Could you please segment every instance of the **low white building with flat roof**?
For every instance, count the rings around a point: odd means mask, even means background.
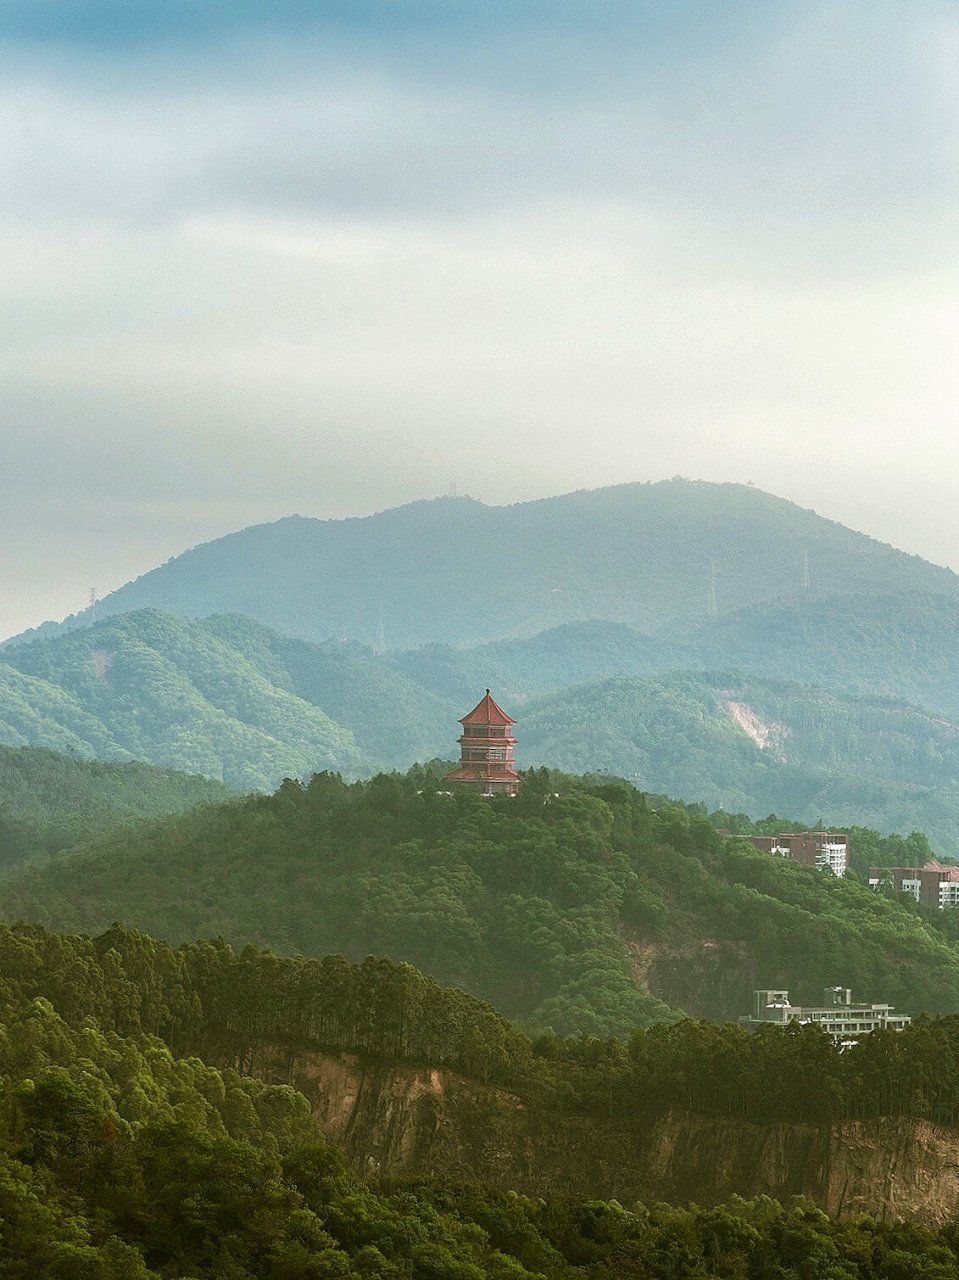
[[[757,990],[754,994],[753,1014],[739,1018],[739,1024],[751,1030],[764,1025],[817,1025],[834,1039],[844,1044],[852,1044],[863,1035],[879,1029],[901,1030],[911,1022],[910,1016],[894,1014],[893,1007],[887,1004],[853,1004],[851,988],[831,987],[824,990],[824,1005],[813,1007],[791,1005],[787,991],[782,989]]]

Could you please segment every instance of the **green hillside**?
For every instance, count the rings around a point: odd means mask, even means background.
[[[446,795],[419,769],[408,777],[384,776],[348,787],[331,775],[317,775],[307,787],[287,781],[275,795],[167,821],[40,867],[8,872],[2,894],[2,913],[60,928],[96,931],[119,919],[173,941],[208,935],[316,956],[335,951],[357,960],[371,952],[409,961],[441,980],[476,993],[531,1026],[606,1034],[670,1018],[676,1008],[712,1018],[732,1017],[748,1008],[753,987],[785,985],[800,999],[818,998],[822,987],[842,982],[866,998],[889,1000],[909,1011],[959,1012],[959,952],[907,905],[885,901],[863,886],[783,862],[738,843],[727,848],[712,825],[676,806],[651,807],[624,783],[589,786],[568,777],[535,774],[518,798],[488,802],[473,794]]]
[[[211,634],[255,667],[256,671],[278,689],[322,710],[333,720],[349,729],[367,762],[405,766],[417,759],[428,757],[448,741],[462,710],[424,681],[413,682],[358,645],[315,644],[285,636],[240,617],[213,616],[200,623],[203,632]]]
[[[819,690],[743,676],[690,673],[643,680],[614,678],[531,699],[521,710],[523,759],[531,764],[545,763],[571,771],[600,770],[627,777],[642,789],[696,799],[709,807],[762,815],[773,812],[794,814],[807,823],[822,821],[843,828],[855,823],[887,831],[925,830],[949,857],[959,848],[959,725],[889,700],[843,698]]]
[[[96,715],[89,713],[71,694],[49,682],[36,679],[16,669],[4,661],[0,661],[0,743],[13,746],[30,745],[62,752],[77,752],[83,755],[100,755],[105,757],[118,751],[108,730]]]
[[[227,800],[231,792],[222,784],[203,777],[190,776],[139,763],[116,764],[78,759],[41,749],[0,747],[0,865],[7,865],[34,853],[55,851],[85,840],[100,838],[123,826]]]
[[[732,1198],[718,1207],[645,1205],[628,1192],[652,1181],[644,1163],[652,1128],[697,1117],[701,1134],[714,1117],[728,1145],[746,1130],[773,1138],[786,1182],[805,1182],[787,1135],[854,1119],[874,1143],[875,1174],[887,1188],[911,1127],[932,1119],[947,1142],[956,1116],[957,1020],[942,1020],[870,1038],[843,1054],[815,1028],[758,1035],[691,1022],[631,1035],[629,1042],[526,1040],[481,1002],[435,985],[411,968],[373,960],[352,968],[338,956],[307,962],[205,942],[174,949],[116,925],[96,938],[56,935],[31,927],[0,929],[0,1203],[0,1272],[14,1280],[589,1280],[810,1280],[947,1280],[959,1265],[956,1231],[930,1227],[927,1202],[920,1222],[878,1221],[858,1211],[845,1221],[829,1219],[810,1199]],[[369,1096],[389,1078],[391,1093],[367,1140],[381,1147],[400,1110],[417,1117],[414,1141],[403,1154],[407,1176],[384,1178],[363,1150],[352,1151],[354,1171],[324,1133],[309,1096],[286,1083],[281,1062],[301,1059],[317,1070],[360,1069]],[[550,1186],[581,1185],[585,1172],[616,1188],[620,1197],[605,1203],[594,1194],[549,1193]],[[714,1206],[722,1176],[714,1161],[700,1203]],[[236,1069],[252,1050],[263,1055],[265,1079]],[[522,1172],[508,1156],[535,1135]],[[899,1141],[885,1153],[873,1139],[893,1131]],[[460,1139],[463,1159],[448,1171],[452,1140]],[[440,1132],[435,1168],[421,1158]],[[514,1168],[532,1194],[520,1194],[509,1180]],[[438,1096],[424,1099],[424,1078],[439,1086]]]
[[[0,671],[17,694],[25,678],[36,731],[14,703],[10,710],[0,684],[0,735],[12,744],[53,745],[107,758],[148,760],[156,764],[220,778],[237,787],[272,786],[288,774],[302,774],[328,767],[357,769],[365,759],[351,732],[297,694],[271,683],[239,645],[221,638],[216,628],[148,611],[110,620],[88,629],[6,649]],[[59,740],[52,729],[60,718]]]
[[[959,718],[959,602],[947,595],[912,593],[841,595],[803,603],[778,602],[759,608],[743,609],[680,634],[696,657],[698,666],[713,669],[734,669],[818,686],[845,693],[883,695],[913,703],[953,718]]]
[[[630,484],[493,508],[467,498],[420,502],[369,517],[327,521],[294,517],[244,530],[193,549],[114,592],[96,605],[97,618],[151,607],[193,617],[225,612],[248,616],[288,634],[315,640],[350,639],[374,646],[406,648],[428,643],[480,643],[501,637],[530,635],[560,623],[598,618],[626,623],[647,634],[669,625],[694,626],[706,617],[714,567],[718,607],[723,613],[760,603],[862,593],[913,591],[959,597],[957,576],[750,486],[673,480],[656,484]],[[812,590],[803,592],[803,571],[807,560]]]
[[[570,624],[527,639],[467,651],[441,646],[379,657],[358,646],[293,640],[242,617],[189,620],[145,610],[73,632],[6,648],[0,667],[0,740],[116,760],[145,759],[158,765],[216,776],[239,788],[272,788],[283,778],[331,768],[352,776],[455,753],[459,718],[489,683],[517,719],[520,764],[545,764],[575,772],[602,770],[634,779],[643,788],[754,815],[786,811],[807,822],[868,825],[885,831],[923,829],[947,855],[959,847],[959,729],[950,721],[886,699],[842,697],[816,689],[735,674],[686,673],[636,676],[674,663],[688,652],[611,623]],[[626,673],[597,682],[596,671]]]

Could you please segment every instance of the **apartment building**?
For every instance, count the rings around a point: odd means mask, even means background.
[[[747,837],[755,846],[770,854],[787,858],[807,866],[814,866],[828,871],[837,876],[844,876],[849,864],[849,834],[819,831],[779,833],[774,836],[751,836]]]
[[[869,885],[875,888],[885,881],[891,882],[897,890],[909,893],[921,904],[942,909],[954,909],[959,907],[959,866],[947,866],[933,859],[920,868],[870,868]]]

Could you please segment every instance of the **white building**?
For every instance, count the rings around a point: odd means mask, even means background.
[[[912,1021],[908,1016],[893,1014],[893,1007],[887,1004],[853,1004],[851,989],[840,987],[825,988],[823,1006],[816,1007],[794,1006],[789,1001],[788,990],[759,990],[754,993],[754,1006],[752,1015],[739,1018],[739,1024],[754,1031],[758,1026],[770,1024],[785,1026],[791,1023],[818,1025],[835,1040],[847,1045],[854,1043],[863,1035],[879,1029],[901,1030]]]

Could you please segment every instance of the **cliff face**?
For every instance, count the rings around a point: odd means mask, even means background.
[[[681,1009],[691,1016],[720,1021],[733,1020],[751,1008],[754,989],[762,984],[756,971],[755,960],[747,943],[703,937],[685,943],[639,940],[625,930],[623,936],[629,952],[634,977],[638,985],[674,1008]]]
[[[367,1176],[444,1174],[541,1195],[580,1194],[623,1201],[720,1203],[733,1195],[807,1196],[833,1215],[870,1214],[887,1221],[903,1218],[942,1223],[959,1215],[959,1130],[898,1118],[824,1126],[792,1124],[759,1125],[736,1119],[677,1112],[629,1129],[600,1119],[533,1110],[509,1093],[446,1071],[366,1063],[345,1055],[259,1045],[244,1065],[265,1080],[293,1085],[308,1096],[323,1130],[344,1150],[357,1171]]]
[[[844,1216],[866,1213],[885,1221],[910,1218],[940,1224],[959,1215],[959,1131],[925,1122],[893,1117],[866,1122],[851,1122],[830,1127],[793,1124],[757,1125],[740,1120],[675,1113],[655,1125],[641,1163],[648,1190],[644,1198],[707,1203],[723,1200],[734,1194],[749,1196],[766,1194],[779,1198],[798,1193],[809,1197],[831,1215]]]

